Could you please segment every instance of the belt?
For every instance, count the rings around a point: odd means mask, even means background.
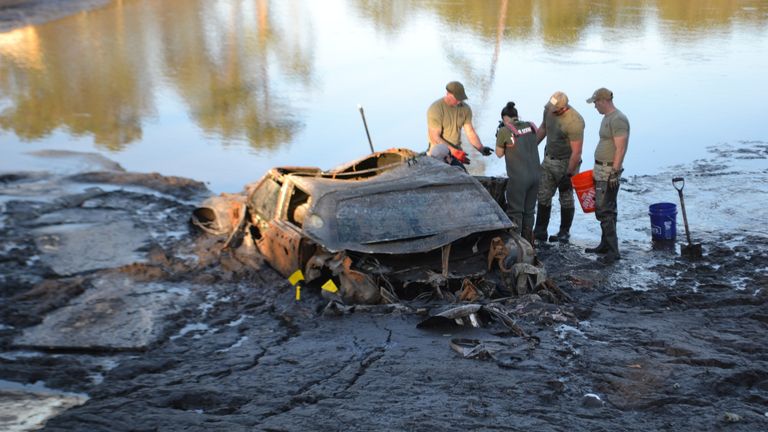
[[[611,166],[613,165],[613,161],[607,162],[597,160],[595,160],[595,164],[598,165],[607,166]]]
[[[570,157],[560,158],[556,158],[552,156],[547,154],[545,157],[554,160],[566,160],[570,159]]]

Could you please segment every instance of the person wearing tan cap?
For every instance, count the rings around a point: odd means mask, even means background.
[[[536,221],[534,229],[534,239],[542,241],[547,241],[547,230],[551,214],[552,200],[556,191],[559,192],[559,197],[561,216],[559,233],[549,237],[549,241],[568,242],[570,235],[569,231],[575,215],[575,206],[574,193],[570,178],[580,170],[585,123],[582,116],[570,105],[567,95],[561,91],[557,91],[550,98],[545,107],[542,124],[537,132],[537,142],[539,143],[546,137],[545,155],[541,167],[541,177],[537,198],[538,202]]]
[[[595,215],[601,226],[601,239],[599,245],[593,248],[587,248],[584,252],[604,254],[599,260],[605,264],[611,264],[620,258],[616,226],[617,220],[617,198],[624,161],[628,145],[630,126],[627,116],[616,108],[613,102],[613,92],[605,88],[598,88],[586,102],[593,103],[596,109],[603,117],[599,131],[599,140],[595,153],[595,162],[593,173],[595,184]]]
[[[472,146],[485,156],[490,155],[494,150],[483,145],[472,124],[472,109],[464,102],[467,98],[464,87],[459,81],[451,81],[446,86],[446,94],[430,105],[427,112],[428,134],[429,145],[430,149],[437,144],[447,144],[453,156],[462,163],[468,164],[469,160],[461,145],[461,131],[463,130]]]

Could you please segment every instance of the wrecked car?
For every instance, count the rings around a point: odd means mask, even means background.
[[[210,232],[223,234],[241,231],[252,240],[267,263],[290,280],[292,284],[320,288],[324,294],[353,304],[376,304],[436,295],[472,300],[481,297],[501,297],[534,292],[547,279],[531,245],[518,234],[518,229],[480,180],[453,166],[406,149],[392,149],[375,153],[329,171],[316,168],[280,167],[271,169],[256,183],[248,186],[243,196],[228,195],[214,198],[233,204],[224,210],[209,203],[195,210],[192,223]],[[485,178],[492,191],[503,191],[503,187]]]

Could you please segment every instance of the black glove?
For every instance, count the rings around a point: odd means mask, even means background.
[[[480,151],[483,155],[484,156],[488,156],[492,154],[493,153],[493,149],[489,147],[485,146],[483,146],[480,150]]]
[[[623,169],[619,169],[621,170],[612,170],[609,176],[607,181],[607,185],[609,190],[617,190],[620,184],[621,175],[623,171]]]

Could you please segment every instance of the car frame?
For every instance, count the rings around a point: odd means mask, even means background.
[[[461,169],[407,149],[391,149],[374,153],[329,171],[311,167],[279,167],[271,169],[256,183],[248,186],[245,199],[247,232],[268,264],[295,284],[320,287],[324,295],[347,303],[368,304],[412,299],[421,295],[460,296],[472,292],[474,296],[500,296],[532,292],[542,281],[543,267],[537,260],[532,246],[518,234],[519,229],[507,216],[498,201],[503,200],[504,178],[473,177]]]

